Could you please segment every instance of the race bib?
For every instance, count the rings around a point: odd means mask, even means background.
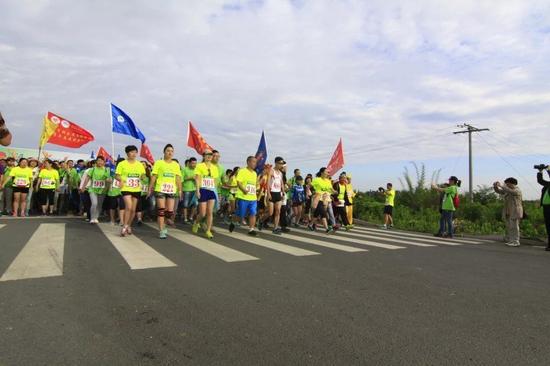
[[[148,193],[148,186],[144,184],[142,186],[141,192],[144,193]]]
[[[112,183],[112,188],[118,189],[119,187],[120,189],[120,181],[116,180],[115,178]]]
[[[215,182],[214,178],[208,177],[203,177],[202,180],[201,184],[201,188],[212,189],[216,188],[215,187]]]
[[[26,187],[28,184],[28,180],[24,178],[15,178],[14,184],[18,187]]]
[[[43,178],[41,182],[41,187],[49,187],[53,185],[52,183],[53,183],[51,179],[47,178]]]
[[[136,188],[140,187],[140,178],[138,177],[128,177],[126,180],[126,182],[125,187],[130,188]]]
[[[105,182],[105,180],[94,180],[92,183],[92,188],[97,189],[104,189],[106,185]]]
[[[281,183],[279,179],[275,179],[277,180],[273,180],[271,188],[272,192],[273,191],[279,192],[281,189]]]
[[[161,193],[168,194],[174,194],[175,192],[175,185],[172,183],[163,183],[161,187]]]
[[[251,184],[247,184],[246,186],[247,194],[252,194],[256,195],[256,185]]]

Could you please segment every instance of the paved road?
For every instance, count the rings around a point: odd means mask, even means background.
[[[550,334],[550,254],[536,247],[509,248],[497,243],[472,240],[454,243],[420,235],[362,229],[328,236],[297,230],[280,238],[265,233],[257,240],[219,228],[215,239],[211,242],[190,234],[188,227],[179,227],[168,240],[156,239],[157,232],[151,227],[136,228],[134,236],[120,240],[110,225],[93,226],[75,219],[0,220],[0,365],[549,365],[548,338]]]

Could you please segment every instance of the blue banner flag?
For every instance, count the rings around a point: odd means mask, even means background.
[[[267,160],[267,150],[264,132],[262,130],[262,133],[259,145],[257,152],[255,156],[257,160],[257,164],[256,171],[259,175],[263,170],[265,164]]]
[[[146,140],[143,134],[128,115],[118,107],[111,103],[112,127],[112,132],[131,136],[137,139],[141,140],[142,144]]]

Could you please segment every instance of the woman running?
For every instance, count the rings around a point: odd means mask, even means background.
[[[327,208],[330,203],[331,205],[331,195],[337,192],[332,188],[332,183],[326,170],[326,167],[322,167],[318,172],[312,182],[312,186],[315,191],[312,201],[312,205],[311,209],[313,213],[312,220],[308,226],[309,229],[313,231],[316,229],[316,222],[321,222],[327,233],[329,233],[334,230],[327,224]]]
[[[154,193],[156,199],[157,217],[159,228],[159,239],[166,239],[168,231],[165,220],[172,220],[174,213],[176,198],[182,191],[182,181],[181,168],[178,162],[173,161],[174,149],[171,144],[167,144],[163,150],[164,155],[163,160],[157,160],[154,165],[152,170],[149,190],[149,197]]]
[[[54,206],[54,199],[55,193],[59,186],[59,176],[58,171],[53,168],[51,159],[46,159],[44,162],[44,167],[40,172],[38,176],[38,192],[39,202],[41,206],[42,211],[42,215],[45,216],[49,213],[51,215],[53,214]]]
[[[103,203],[112,181],[109,169],[105,167],[105,158],[102,156],[98,156],[96,160],[96,166],[87,171],[87,172],[83,177],[83,185],[88,187],[88,193],[90,197],[91,204],[90,211],[90,224],[97,224],[99,223],[98,219],[103,206]]]
[[[3,188],[11,181],[13,193],[13,207],[12,216],[17,217],[19,208],[21,217],[24,217],[26,212],[26,200],[29,190],[32,186],[33,173],[32,169],[28,165],[28,160],[22,157],[19,161],[19,165],[10,169],[9,176],[4,176],[2,187]]]
[[[217,179],[220,176],[217,168],[212,162],[213,153],[209,150],[205,150],[203,154],[203,160],[195,169],[195,173],[196,193],[199,204],[199,211],[192,229],[192,233],[197,233],[201,224],[201,221],[206,218],[205,236],[210,239],[213,238],[212,230],[213,218],[213,212],[216,202]]]
[[[121,236],[131,235],[132,233],[131,226],[134,219],[138,201],[141,195],[141,180],[145,175],[145,170],[142,164],[137,159],[138,150],[136,146],[130,145],[125,148],[127,159],[118,164],[115,173],[115,179],[119,181],[121,186],[121,192],[124,202],[125,209],[124,218],[124,224],[121,230]]]

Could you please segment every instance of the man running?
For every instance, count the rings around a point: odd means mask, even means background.
[[[165,220],[171,220],[174,214],[174,209],[175,201],[178,192],[182,192],[181,169],[180,165],[175,161],[173,161],[174,149],[171,144],[167,144],[164,148],[164,156],[163,160],[157,160],[153,167],[149,188],[149,197],[154,192],[156,198],[157,216],[159,228],[159,239],[166,239],[168,231],[166,227]]]
[[[238,188],[236,193],[237,203],[237,220],[242,221],[248,214],[249,220],[249,229],[248,234],[255,237],[257,234],[255,230],[257,209],[257,197],[256,193],[258,186],[257,174],[255,170],[257,163],[257,159],[253,156],[249,156],[247,159],[247,167],[244,169],[239,169],[237,173],[236,180]],[[235,224],[232,220],[229,227],[229,232],[234,232]]]
[[[120,182],[121,188],[121,192],[124,202],[125,209],[124,218],[124,224],[121,230],[121,236],[131,235],[132,233],[131,226],[134,219],[138,201],[141,195],[141,180],[145,174],[145,170],[142,164],[137,160],[138,150],[136,146],[132,145],[128,145],[125,149],[127,156],[126,160],[123,161],[118,164],[115,173],[115,179]]]
[[[265,227],[272,216],[274,225],[272,232],[273,234],[282,235],[282,228],[279,226],[281,209],[283,201],[283,194],[284,184],[282,168],[286,163],[282,157],[276,157],[274,166],[268,174],[266,196],[267,194],[268,207],[268,211],[263,220],[263,225],[260,225],[260,230],[264,226]]]
[[[196,194],[195,169],[197,165],[197,159],[194,157],[192,157],[186,161],[185,167],[182,169],[183,189],[183,224],[189,224],[194,220],[197,203],[197,199]]]

